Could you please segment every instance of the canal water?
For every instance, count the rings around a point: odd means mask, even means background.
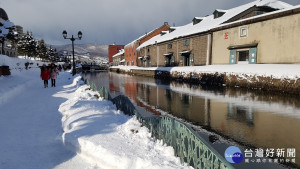
[[[252,156],[255,157],[257,148],[261,148],[264,152],[264,158],[266,151],[275,152],[268,155],[273,156],[273,160],[265,162],[250,161],[249,163],[257,163],[252,165],[265,166],[261,168],[277,168],[276,159],[280,160],[279,155],[283,156],[286,160],[294,164],[300,165],[300,97],[276,94],[272,94],[264,91],[248,91],[237,88],[233,89],[204,87],[200,85],[194,85],[183,83],[160,80],[149,77],[133,76],[108,72],[102,72],[100,73],[90,73],[82,74],[83,77],[92,81],[99,86],[104,86],[109,90],[113,97],[122,94],[130,98],[135,105],[143,107],[154,115],[167,114],[193,125],[193,128],[201,130],[205,129],[209,136],[216,135],[221,137],[207,137],[209,142],[213,144],[216,139],[221,138],[227,142],[227,148],[231,144],[236,144],[244,149],[253,150]],[[219,147],[219,151],[224,152],[224,146]],[[252,167],[242,167],[246,169]],[[218,148],[217,143],[214,147]],[[263,165],[263,163],[268,163],[267,165]]]

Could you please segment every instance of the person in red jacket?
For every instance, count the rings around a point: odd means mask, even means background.
[[[48,87],[48,81],[50,78],[50,70],[46,67],[45,63],[41,68],[41,75],[40,75],[42,79],[44,82],[44,88]]]

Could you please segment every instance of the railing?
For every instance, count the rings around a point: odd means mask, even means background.
[[[109,92],[106,88],[102,87],[98,90],[95,84],[90,82],[88,80],[84,81],[90,86],[92,90],[99,92],[99,95],[105,99],[110,100],[115,104],[117,108],[123,112],[128,115],[136,115],[137,118],[141,123],[149,128],[152,135],[154,137],[161,140],[168,145],[173,147],[175,151],[176,156],[180,157],[181,161],[187,163],[192,166],[196,169],[230,169],[234,167],[231,164],[227,162],[225,158],[222,156],[193,130],[193,129],[186,125],[180,122],[173,118],[166,116],[144,117],[136,110],[134,105],[131,102],[126,96],[120,95],[112,99]]]

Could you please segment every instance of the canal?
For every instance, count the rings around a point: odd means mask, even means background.
[[[130,98],[133,103],[137,106],[144,107],[145,110],[157,115],[164,114],[175,117],[182,121],[191,124],[195,130],[202,131],[203,135],[207,135],[207,140],[220,152],[232,144],[236,144],[254,152],[251,154],[255,157],[255,149],[260,148],[264,150],[264,157],[266,157],[266,151],[274,149],[273,160],[270,161],[268,165],[259,164],[259,162],[252,162],[254,166],[265,166],[262,168],[267,168],[280,167],[276,165],[276,159],[282,160],[276,156],[279,150],[286,161],[300,166],[300,128],[300,97],[276,94],[272,94],[264,91],[248,91],[237,88],[233,89],[205,87],[200,85],[191,85],[191,84],[160,80],[149,77],[133,76],[108,72],[103,72],[99,73],[90,73],[82,74],[83,77],[92,81],[99,86],[104,86],[109,90],[113,97],[122,94]]]

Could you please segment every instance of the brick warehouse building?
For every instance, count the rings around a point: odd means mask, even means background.
[[[156,36],[139,46],[138,51],[139,58],[142,66],[150,67],[172,66],[197,66],[215,64],[228,64],[229,60],[229,51],[226,47],[234,47],[249,44],[256,44],[255,40],[252,35],[251,38],[237,36],[239,37],[233,39],[234,32],[241,32],[240,29],[235,29],[230,32],[229,30],[224,31],[217,34],[213,31],[220,31],[215,29],[222,25],[226,25],[240,21],[252,17],[259,17],[281,9],[291,8],[292,6],[283,2],[275,0],[271,3],[264,1],[256,1],[227,10],[216,9],[212,14],[204,17],[196,17],[191,21],[193,22],[186,25],[172,28],[169,32],[163,32],[159,35]],[[268,26],[269,30],[273,30],[271,26]],[[261,28],[257,28],[256,30],[261,30]],[[258,35],[261,31],[257,31]],[[240,51],[232,50],[238,52]],[[226,59],[221,59],[226,57]]]
[[[142,44],[155,36],[159,34],[163,31],[168,31],[170,27],[169,28],[168,22],[165,22],[163,25],[158,28],[155,29],[133,41],[125,46],[125,65],[130,66],[137,66],[137,61],[138,55],[136,49]]]
[[[113,61],[113,56],[119,52],[119,50],[124,49],[124,45],[116,45],[115,43],[113,44],[108,46],[108,53],[109,59],[109,63],[112,63]]]

